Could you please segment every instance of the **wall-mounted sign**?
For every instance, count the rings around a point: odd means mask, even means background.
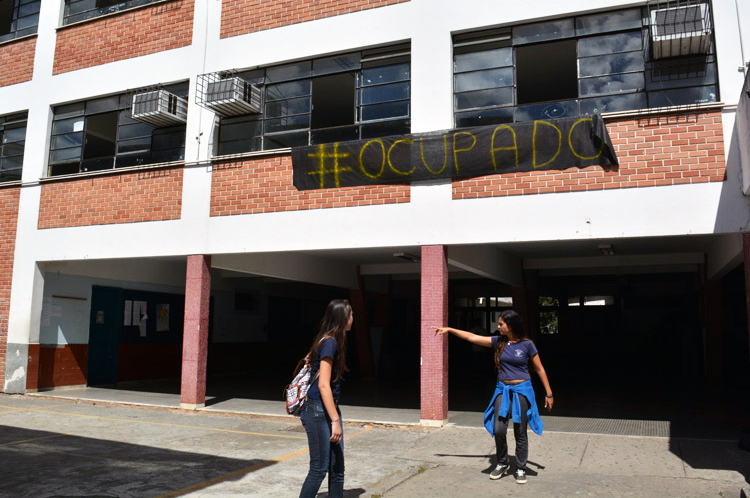
[[[589,116],[535,121],[450,130],[441,132],[395,136],[356,141],[338,142],[294,148],[292,154],[295,188],[302,190],[398,183],[426,180],[470,177],[535,170],[563,169],[595,165],[608,166],[619,164],[601,115]]]

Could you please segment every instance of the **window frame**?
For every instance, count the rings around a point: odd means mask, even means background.
[[[22,177],[23,161],[25,150],[25,142],[27,130],[27,112],[23,112],[0,116],[0,183],[20,181]],[[14,138],[9,140],[7,130],[20,130],[24,131],[15,133],[24,135],[22,139]],[[17,171],[17,174],[8,175],[8,171]],[[11,163],[18,163],[18,166],[8,167]]]
[[[411,124],[411,63],[409,43],[372,50],[364,50],[240,72],[234,74],[251,84],[262,86],[262,113],[241,116],[220,117],[215,148],[216,156],[275,150],[295,146],[370,138],[392,134],[409,133]],[[315,82],[334,75],[353,73],[353,114],[351,122],[329,127],[313,127],[313,103],[316,93]],[[367,116],[368,113],[376,114],[379,106],[396,108],[401,114]],[[376,68],[383,68],[382,81],[365,81],[368,74]],[[290,112],[279,111],[285,106],[290,107]],[[389,92],[398,93],[396,97],[388,96]],[[386,68],[394,72],[388,74]]]
[[[156,3],[162,3],[170,0],[126,0],[114,3],[110,5],[98,6],[99,0],[65,0],[64,13],[63,12],[62,26],[70,25],[129,10]],[[82,9],[71,13],[71,5],[80,6]],[[86,8],[86,3],[94,3],[93,7]]]
[[[159,127],[133,119],[131,115],[133,95],[141,91],[136,90],[124,93],[61,105],[54,107],[48,158],[47,177],[75,174],[184,160],[186,133],[186,124],[181,124]],[[85,157],[87,135],[91,135],[95,132],[90,128],[92,117],[101,117],[109,113],[116,113],[114,148],[114,154],[97,157]],[[158,87],[183,98],[188,96],[189,82],[184,82]],[[167,146],[155,145],[165,141]]]
[[[10,30],[6,33],[0,34],[0,44],[6,42],[19,38],[36,34],[38,26],[41,0],[5,0],[12,3],[10,18]]]
[[[708,54],[667,59],[654,60],[651,54],[648,7],[631,7],[606,12],[573,16],[530,24],[523,24],[471,33],[454,34],[453,79],[453,106],[454,124],[456,128],[608,112],[648,109],[667,106],[692,105],[719,101],[716,59],[713,38]],[[566,100],[550,100],[522,104],[518,104],[517,48],[538,45],[575,39],[576,49],[576,97]],[[493,100],[491,91],[483,105],[466,106],[468,92],[460,90],[460,78],[473,70],[460,66],[467,55],[481,54],[496,50],[500,45],[511,50],[512,66],[512,82],[492,87],[496,94],[500,89],[506,92]],[[605,40],[602,46],[611,47],[613,37],[621,37],[615,51],[610,48],[599,53],[587,53],[583,48],[599,39]],[[670,66],[679,76],[673,79],[658,79],[654,74]],[[686,61],[698,69],[692,77],[689,69],[673,69]],[[534,32],[528,28],[538,25],[547,28],[538,36],[529,36]],[[599,72],[591,68],[598,63],[603,67]],[[510,87],[514,90],[509,97],[505,90]],[[640,44],[633,45],[633,39],[640,39]],[[488,70],[480,67],[477,72]]]

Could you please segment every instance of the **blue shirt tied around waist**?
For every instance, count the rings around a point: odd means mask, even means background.
[[[530,380],[517,384],[505,384],[498,380],[496,388],[488,406],[484,413],[484,425],[490,435],[494,435],[494,416],[500,416],[504,418],[508,416],[510,410],[514,423],[520,423],[521,419],[521,407],[518,394],[525,396],[529,400],[530,407],[527,413],[527,418],[529,426],[537,435],[542,435],[544,425],[541,419],[535,399],[534,391]],[[494,406],[496,398],[502,394],[502,398],[499,415],[494,413]],[[512,412],[511,409],[511,399],[512,401]]]

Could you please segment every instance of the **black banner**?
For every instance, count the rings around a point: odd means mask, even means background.
[[[593,165],[618,165],[617,158],[600,115],[535,121],[451,130],[442,132],[394,136],[356,141],[338,142],[293,148],[292,153],[295,188],[302,190],[412,182],[422,180],[471,177],[502,173],[582,167]]]

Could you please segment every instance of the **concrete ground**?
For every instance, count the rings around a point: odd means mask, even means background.
[[[38,396],[0,395],[0,497],[234,497],[296,497],[308,469],[306,437],[297,418],[257,414],[266,411],[280,414],[282,405],[255,405],[256,414],[217,410],[185,411],[165,406],[171,403],[154,399],[153,406],[133,406],[110,400],[94,400],[104,394],[88,389],[85,399],[69,391],[56,391]],[[343,419],[364,418],[369,421],[345,423],[346,497],[479,497],[504,495],[544,497],[740,497],[741,489],[750,487],[750,453],[738,448],[737,439],[705,439],[649,435],[627,435],[628,430],[595,432],[600,421],[579,419],[577,426],[569,421],[556,431],[554,417],[544,417],[548,427],[542,437],[531,434],[528,484],[518,486],[510,475],[496,482],[487,478],[493,464],[494,443],[487,433],[474,422],[481,414],[456,414],[448,426],[432,430],[390,418],[413,418],[413,413],[376,411],[343,406]],[[473,420],[469,426],[460,423],[462,418]],[[327,496],[325,483],[319,496]]]

